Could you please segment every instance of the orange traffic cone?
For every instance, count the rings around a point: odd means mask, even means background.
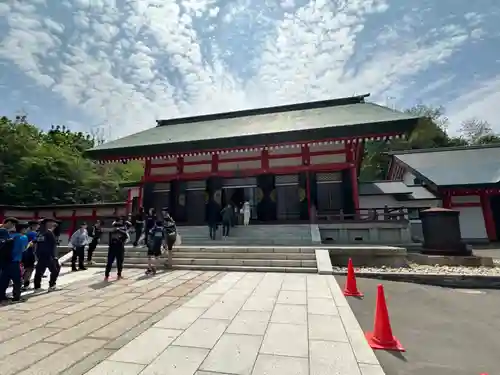
[[[393,336],[387,307],[384,292],[383,285],[379,284],[378,286],[374,324],[374,328],[373,332],[367,332],[365,335],[371,348],[376,349],[399,351],[404,352],[405,350],[397,338]]]
[[[362,297],[363,295],[358,289],[356,279],[352,262],[352,258],[349,258],[348,265],[348,269],[347,278],[344,290],[344,296],[349,296]]]

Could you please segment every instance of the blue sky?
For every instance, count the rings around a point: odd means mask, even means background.
[[[5,0],[0,3],[0,115],[14,115],[18,110],[27,112],[31,121],[44,128],[54,124],[64,124],[76,129],[102,133],[107,138],[115,138],[154,126],[155,119],[337,97],[371,93],[371,100],[403,109],[418,103],[444,106],[450,119],[450,131],[456,131],[464,120],[475,117],[489,121],[496,131],[500,130],[500,2],[496,0],[237,0]]]

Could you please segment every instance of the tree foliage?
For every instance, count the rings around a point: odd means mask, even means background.
[[[500,143],[500,136],[494,133],[488,122],[476,119],[470,119],[463,122],[460,127],[458,136],[450,136],[448,132],[449,124],[449,120],[444,114],[444,109],[441,107],[432,107],[419,104],[405,111],[416,116],[422,117],[422,119],[410,136],[406,139],[394,139],[387,142],[370,142],[365,145],[365,153],[361,172],[360,179],[364,181],[383,180],[386,176],[390,158],[386,152],[413,149],[425,149],[430,148],[480,145]]]
[[[141,163],[98,165],[84,157],[83,152],[97,142],[93,136],[79,132],[74,132],[63,126],[53,126],[49,131],[44,132],[28,122],[25,117],[17,117],[14,121],[2,116],[0,117],[0,204],[15,205],[37,205],[87,203],[124,200],[123,192],[119,188],[119,183],[137,181],[143,173],[143,167]]]

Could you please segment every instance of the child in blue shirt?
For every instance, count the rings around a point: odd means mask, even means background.
[[[6,291],[11,280],[12,280],[13,286],[12,301],[17,302],[21,301],[21,264],[23,253],[28,248],[28,240],[26,233],[28,227],[28,223],[18,223],[16,226],[16,232],[10,237],[13,239],[12,254],[11,262],[5,265],[0,278],[0,300],[6,300]]]

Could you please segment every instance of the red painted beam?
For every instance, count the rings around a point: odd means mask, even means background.
[[[385,138],[397,135],[402,134],[402,132],[391,132],[393,133],[370,134],[366,134],[362,137],[350,137],[330,138],[318,140],[290,142],[286,143],[286,145],[294,145],[298,146],[304,144],[320,143],[331,142],[345,142],[361,138],[369,139],[370,138]],[[235,147],[219,149],[209,149],[199,150],[205,153],[211,153],[230,152],[235,150],[248,149],[260,149],[266,147],[274,147],[283,145],[283,143],[277,143],[277,144],[249,146],[250,147]],[[104,158],[100,160],[107,161],[117,161],[130,159],[134,160],[134,157],[131,157],[124,155],[111,158]],[[177,157],[178,154],[167,154],[161,154],[153,155],[160,157]],[[178,153],[181,154],[190,154],[189,153]]]
[[[218,164],[234,162],[261,161],[264,168],[264,155],[267,155],[267,160],[290,158],[303,157],[303,152],[296,153],[284,154],[269,154],[269,150],[263,150],[261,155],[255,156],[246,156],[226,158],[221,159],[216,153],[215,156],[217,156]],[[309,156],[323,156],[330,155],[343,154],[347,152],[344,148],[340,150],[318,151],[309,151]],[[183,165],[202,165],[211,164],[213,169],[213,156],[211,160],[193,161],[185,161]],[[155,169],[156,168],[177,166],[179,164],[176,162],[168,162],[164,163],[152,164],[151,168]]]
[[[481,207],[481,203],[479,202],[467,202],[453,203],[452,201],[451,205],[451,209],[457,208],[472,207]]]
[[[271,173],[279,175],[282,174],[293,174],[307,171],[326,172],[339,171],[344,169],[353,168],[355,164],[349,163],[333,163],[328,164],[321,164],[309,166],[278,167],[266,169],[263,168],[233,171],[219,171],[215,173],[209,172],[205,172],[185,173],[177,175],[162,175],[150,176],[147,182],[164,182],[177,179],[186,180],[192,180],[205,179],[211,176],[229,177],[254,176],[266,173]]]

